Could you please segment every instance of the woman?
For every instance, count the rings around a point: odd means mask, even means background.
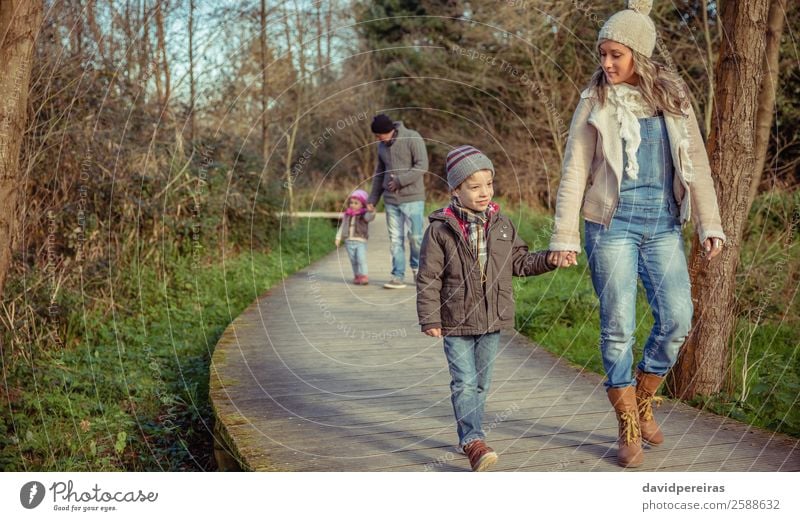
[[[652,400],[665,374],[672,367],[689,330],[693,312],[688,271],[680,226],[691,218],[709,260],[717,255],[725,242],[708,161],[698,124],[679,76],[651,60],[656,40],[655,26],[649,16],[652,0],[628,1],[628,9],[616,13],[601,27],[597,47],[601,63],[580,99],[571,124],[557,201],[556,218],[549,250],[557,252],[558,265],[576,264],[576,255],[580,252],[579,213],[584,215],[586,248],[594,287],[600,302],[600,346],[607,379],[605,386],[619,423],[618,464],[627,467],[636,467],[643,462],[642,440],[654,445],[663,443],[663,435],[652,415]],[[632,373],[637,278],[641,278],[656,322],[643,350],[634,381]]]

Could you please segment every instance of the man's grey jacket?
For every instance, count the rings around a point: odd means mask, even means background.
[[[375,205],[383,195],[385,204],[396,204],[425,200],[424,175],[428,170],[428,159],[424,141],[418,132],[405,127],[402,122],[394,122],[396,134],[389,143],[380,142],[378,146],[378,162],[373,179],[372,189],[367,203]],[[389,191],[389,181],[393,178],[400,187],[395,191]]]

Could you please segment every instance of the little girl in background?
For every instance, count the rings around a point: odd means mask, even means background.
[[[351,263],[354,274],[353,283],[357,285],[368,285],[367,249],[368,231],[369,222],[373,221],[375,217],[375,212],[367,211],[366,206],[368,195],[365,191],[359,189],[350,194],[347,200],[347,207],[344,213],[336,235],[335,243],[338,248],[343,240]]]

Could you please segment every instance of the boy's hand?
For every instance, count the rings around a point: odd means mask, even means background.
[[[398,182],[394,177],[394,175],[392,175],[387,185],[390,191],[393,192],[397,191],[400,187]]]
[[[340,239],[335,239],[335,244],[337,248],[339,247],[341,243]]]
[[[432,329],[425,330],[424,333],[425,334],[432,337],[441,337],[441,328],[430,328]]]
[[[577,252],[571,251],[550,251],[547,256],[547,259],[550,264],[556,266],[557,268],[568,267],[573,265],[577,265]]]

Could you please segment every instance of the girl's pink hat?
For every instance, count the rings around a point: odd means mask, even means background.
[[[350,194],[349,198],[355,198],[359,200],[364,205],[368,204],[367,203],[368,195],[366,191],[359,189],[357,190],[356,190]]]

